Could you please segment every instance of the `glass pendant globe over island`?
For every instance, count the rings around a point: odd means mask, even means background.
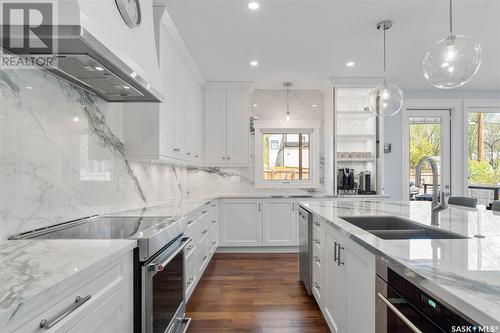
[[[481,63],[481,47],[477,41],[470,37],[461,35],[455,36],[452,35],[438,42],[426,53],[423,63],[423,74],[427,81],[437,88],[446,89],[456,88],[464,85],[469,82],[478,71]]]
[[[384,79],[384,82],[372,90],[369,96],[369,110],[375,114],[380,117],[388,117],[393,116],[403,109],[404,98],[402,90],[396,85],[391,83],[387,83]]]

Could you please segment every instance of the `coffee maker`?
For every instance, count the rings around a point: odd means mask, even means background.
[[[338,193],[341,194],[356,194],[355,192],[354,169],[346,168],[340,168],[339,170],[338,168],[337,181],[337,185]]]
[[[361,194],[375,194],[375,191],[372,191],[371,186],[372,186],[371,181],[371,172],[369,171],[361,171],[359,175],[359,188],[358,193]]]

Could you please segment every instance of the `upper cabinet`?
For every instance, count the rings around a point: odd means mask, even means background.
[[[249,114],[249,91],[250,85],[247,83],[235,83],[231,84],[213,83],[209,83],[205,88],[205,130],[204,134],[205,152],[205,163],[212,166],[225,165],[245,165],[249,163],[249,138],[250,134],[249,125],[250,121]]]
[[[202,161],[202,121],[203,115],[202,82],[191,62],[187,60],[186,54],[179,45],[179,39],[168,17],[168,13],[165,13],[157,31],[157,42],[160,71],[162,83],[162,94],[165,98],[163,103],[132,103],[125,105],[124,129],[125,139],[125,154],[127,159],[150,160],[169,160],[182,161],[200,165]],[[168,19],[164,25],[166,14]]]

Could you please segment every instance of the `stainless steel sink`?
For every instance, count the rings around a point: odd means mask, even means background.
[[[392,240],[399,239],[467,239],[468,237],[459,234],[430,227],[406,219],[393,216],[346,216],[340,218],[360,228],[369,232],[382,239]]]

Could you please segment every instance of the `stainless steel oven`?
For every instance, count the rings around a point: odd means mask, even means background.
[[[445,302],[420,289],[392,269],[385,260],[377,259],[377,266],[376,289],[376,333],[429,333],[458,332],[457,328],[469,327],[469,329],[478,328],[477,324],[446,304]]]
[[[186,331],[191,319],[185,317],[186,306],[184,297],[185,293],[185,259],[183,249],[191,242],[191,238],[187,238],[179,237],[158,254],[152,258],[145,262],[141,263],[142,299],[142,332],[163,333],[184,332]]]

